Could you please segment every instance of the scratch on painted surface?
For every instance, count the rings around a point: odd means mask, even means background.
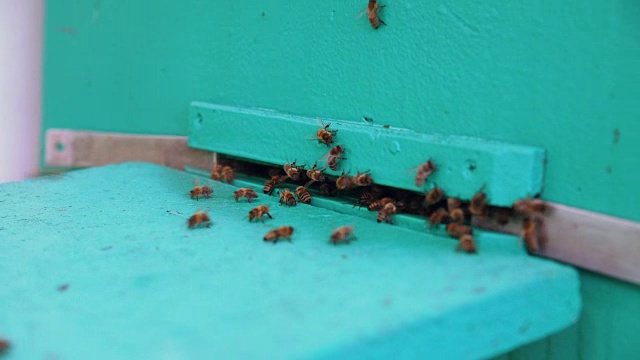
[[[479,31],[477,27],[466,20],[461,16],[453,11],[444,4],[439,7],[438,11],[442,14],[451,16],[454,20],[456,24],[466,31],[474,33],[478,33]]]

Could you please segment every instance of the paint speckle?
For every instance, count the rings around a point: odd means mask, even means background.
[[[607,174],[611,174],[612,172],[612,167],[613,166],[609,165],[605,168],[605,170]]]
[[[617,144],[619,143],[620,135],[620,130],[616,128],[613,132],[613,144]]]
[[[58,291],[63,292],[67,291],[69,287],[69,284],[62,284],[64,285],[60,285],[57,289]]]
[[[107,246],[102,248],[101,247],[101,251],[105,251],[109,250],[113,248],[113,246]]]
[[[383,302],[383,305],[386,307],[390,307],[392,305],[393,301],[391,298],[385,298]]]
[[[466,162],[466,163],[468,170],[472,172],[475,171],[475,170],[477,166],[475,161],[471,159],[468,159]]]
[[[400,152],[401,150],[400,143],[397,141],[393,141],[388,145],[388,149],[392,154],[396,154]]]
[[[519,333],[521,334],[525,334],[528,330],[530,328],[531,324],[529,321],[525,321],[519,328]]]
[[[262,18],[263,17],[265,17],[265,13],[263,10],[261,13]]]
[[[473,288],[472,291],[473,293],[478,295],[486,292],[486,288],[484,287],[475,287],[477,288]]]

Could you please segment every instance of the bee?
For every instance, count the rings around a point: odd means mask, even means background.
[[[231,184],[233,181],[235,177],[235,174],[233,170],[230,166],[224,166],[221,171],[221,175],[227,183]]]
[[[280,175],[280,168],[271,167],[268,171],[268,176],[271,177],[278,175]]]
[[[486,216],[487,212],[487,203],[486,196],[483,191],[484,189],[484,185],[473,197],[470,202],[469,206],[469,210],[472,215],[479,216]]]
[[[353,234],[354,228],[351,226],[341,226],[334,230],[331,236],[330,242],[335,245],[339,243],[348,243],[357,238]]]
[[[538,217],[527,217],[523,219],[521,234],[524,241],[528,252],[533,253],[537,253],[540,249],[546,242],[542,229],[543,222],[542,218]]]
[[[462,205],[462,201],[458,198],[448,198],[447,201],[447,208],[450,213],[455,209],[457,209],[461,207]]]
[[[295,193],[298,199],[298,203],[299,202],[307,204],[310,204],[311,200],[311,195],[307,189],[303,186],[299,186],[295,189]]]
[[[291,226],[282,226],[270,231],[264,236],[263,240],[269,242],[277,243],[281,238],[291,241],[291,237],[295,229]]]
[[[11,347],[11,343],[7,340],[2,338],[0,338],[0,356],[1,356],[7,352]]]
[[[347,175],[346,176],[343,169],[341,176],[336,179],[336,188],[339,190],[343,190],[347,189],[351,187],[353,183],[352,178]]]
[[[249,213],[249,222],[250,222],[254,219],[259,218],[263,223],[264,221],[264,215],[266,215],[271,219],[273,219],[269,212],[270,210],[268,206],[264,205],[259,205],[251,210]]]
[[[288,177],[295,181],[299,180],[302,173],[305,165],[297,166],[296,165],[296,160],[295,160],[291,163],[284,164],[283,168],[285,172]]]
[[[378,211],[377,222],[379,223],[384,221],[390,224],[393,224],[392,218],[395,214],[397,210],[396,204],[394,202],[390,202],[385,205]]]
[[[386,25],[383,20],[379,18],[378,13],[382,8],[386,7],[386,5],[378,6],[377,4],[377,0],[369,0],[368,6],[358,17],[358,18],[362,16],[366,11],[368,14],[368,19],[374,29],[378,29],[380,24]]]
[[[273,175],[271,179],[266,182],[263,188],[263,192],[266,194],[271,195],[275,189],[276,186],[282,181],[280,176],[278,175]]]
[[[321,185],[319,190],[321,195],[328,196],[332,196],[332,186],[327,183],[325,183]]]
[[[216,181],[221,181],[222,177],[220,171],[221,173],[222,166],[220,165],[214,165],[211,172],[210,177],[212,179]]]
[[[285,189],[281,192],[279,192],[280,198],[279,202],[281,206],[283,203],[288,206],[296,206],[296,202],[295,198],[293,194],[290,190],[286,189]]]
[[[457,238],[459,238],[464,235],[468,235],[472,234],[472,230],[469,226],[461,224],[455,223],[451,223],[447,225],[446,230],[448,234],[452,237]]]
[[[417,187],[421,187],[427,179],[436,169],[434,162],[430,159],[428,161],[419,166],[416,172],[415,180],[415,184]]]
[[[359,206],[360,209],[363,205],[369,206],[368,205],[374,201],[374,196],[372,193],[367,192],[363,193],[362,193],[356,202],[353,207]]]
[[[208,185],[198,186],[198,179],[196,178],[194,182],[194,188],[190,191],[190,195],[191,199],[195,199],[194,198],[198,201],[200,196],[204,196],[206,198],[210,198],[213,192],[213,189]]]
[[[389,203],[395,203],[394,199],[389,197],[385,197],[373,202],[368,205],[368,210],[371,211],[379,210]]]
[[[543,200],[537,199],[530,199],[529,198],[525,199],[519,200],[513,203],[512,209],[518,213],[530,215],[537,214],[541,214],[545,213],[547,209],[547,205]]]
[[[361,187],[368,186],[373,184],[373,180],[372,178],[369,174],[370,170],[361,173],[357,171],[356,175],[352,178],[352,187]]]
[[[437,203],[441,201],[444,197],[444,191],[436,185],[436,186],[425,195],[425,202],[424,200],[425,205],[429,206]]]
[[[251,203],[253,199],[258,197],[258,194],[251,188],[241,188],[237,190],[235,190],[233,195],[237,203],[240,197],[241,198],[245,197],[247,198],[249,203]]]
[[[338,145],[331,148],[327,157],[327,165],[331,170],[336,171],[338,167],[338,160],[345,160],[346,158],[342,156],[345,150],[341,145]]]
[[[511,208],[499,207],[493,209],[492,214],[498,224],[503,225],[503,226],[509,223],[513,215],[514,210]]]
[[[439,208],[431,214],[428,219],[430,224],[434,226],[437,225],[444,223],[448,218],[449,217],[449,213],[443,208]]]
[[[305,184],[305,188],[306,187],[310,186],[313,182],[323,182],[327,179],[323,173],[325,169],[317,170],[317,164],[318,163],[314,164],[312,168],[306,171],[306,175],[311,180]]]
[[[337,130],[328,130],[330,126],[330,123],[329,123],[317,130],[316,134],[316,138],[319,144],[320,143],[327,145],[325,146],[330,146],[334,141],[333,137],[337,135]]]
[[[211,226],[211,220],[207,212],[203,211],[198,211],[189,218],[187,222],[188,228],[192,229],[197,227],[204,226],[208,228]]]
[[[449,216],[453,222],[460,224],[464,224],[466,215],[465,214],[464,210],[461,208],[454,208],[449,212]]]
[[[466,234],[462,235],[459,239],[459,243],[456,250],[459,251],[464,251],[464,252],[472,254],[473,253],[477,253],[475,243],[473,239],[472,235]]]
[[[383,128],[388,129],[390,128],[390,125],[386,124],[388,125],[383,125]]]

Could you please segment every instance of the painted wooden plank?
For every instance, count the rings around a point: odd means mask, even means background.
[[[69,167],[81,167],[98,166],[130,161],[144,161],[172,167],[178,169],[183,169],[185,165],[205,167],[211,166],[213,156],[208,152],[187,147],[187,137],[174,136],[136,135],[130,134],[106,132],[80,131],[69,129],[50,129],[46,132],[45,141],[45,162],[48,166]]]
[[[194,184],[194,175],[147,163],[129,163],[69,172],[56,181],[45,178],[0,185],[0,299],[2,335],[15,344],[11,354],[17,358],[43,358],[52,354],[65,359],[161,358],[167,356],[178,358],[481,358],[496,355],[575,323],[580,309],[579,285],[574,268],[526,255],[512,236],[478,232],[479,254],[471,256],[453,251],[455,241],[310,206],[280,207],[275,197],[260,196],[252,204],[232,199],[236,187],[215,181],[213,199],[191,200],[186,193]],[[358,239],[347,246],[332,246],[326,242],[334,227],[345,223],[355,226]],[[265,244],[261,237],[273,227],[291,224],[296,228],[292,243]],[[210,229],[187,230],[185,219],[199,208],[209,208],[214,224]],[[246,214],[254,205],[269,204],[274,219],[250,224]],[[24,194],[38,194],[24,201]]]
[[[544,149],[474,138],[420,133],[406,129],[331,119],[322,119],[324,124],[331,124],[331,129],[338,130],[334,143],[342,145],[347,149],[342,169],[354,172],[369,170],[377,183],[409,190],[424,191],[427,187],[417,188],[414,180],[416,168],[430,158],[436,163],[438,169],[429,180],[430,184],[436,183],[448,193],[467,199],[483,186],[491,203],[498,205],[510,205],[517,199],[538,194],[542,190],[545,153]],[[313,140],[319,127],[319,119],[285,114],[272,110],[243,108],[198,102],[193,102],[190,107],[190,121],[189,146],[272,164],[282,164],[293,161],[310,166],[317,161],[321,162],[329,148]],[[328,174],[339,175],[340,171],[327,170]]]

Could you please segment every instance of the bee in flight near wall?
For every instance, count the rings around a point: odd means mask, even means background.
[[[383,20],[379,18],[378,13],[382,8],[386,7],[386,5],[378,6],[377,0],[369,0],[367,8],[360,13],[357,18],[358,19],[366,12],[368,15],[368,19],[371,25],[374,29],[378,29],[380,24],[387,25]]]

